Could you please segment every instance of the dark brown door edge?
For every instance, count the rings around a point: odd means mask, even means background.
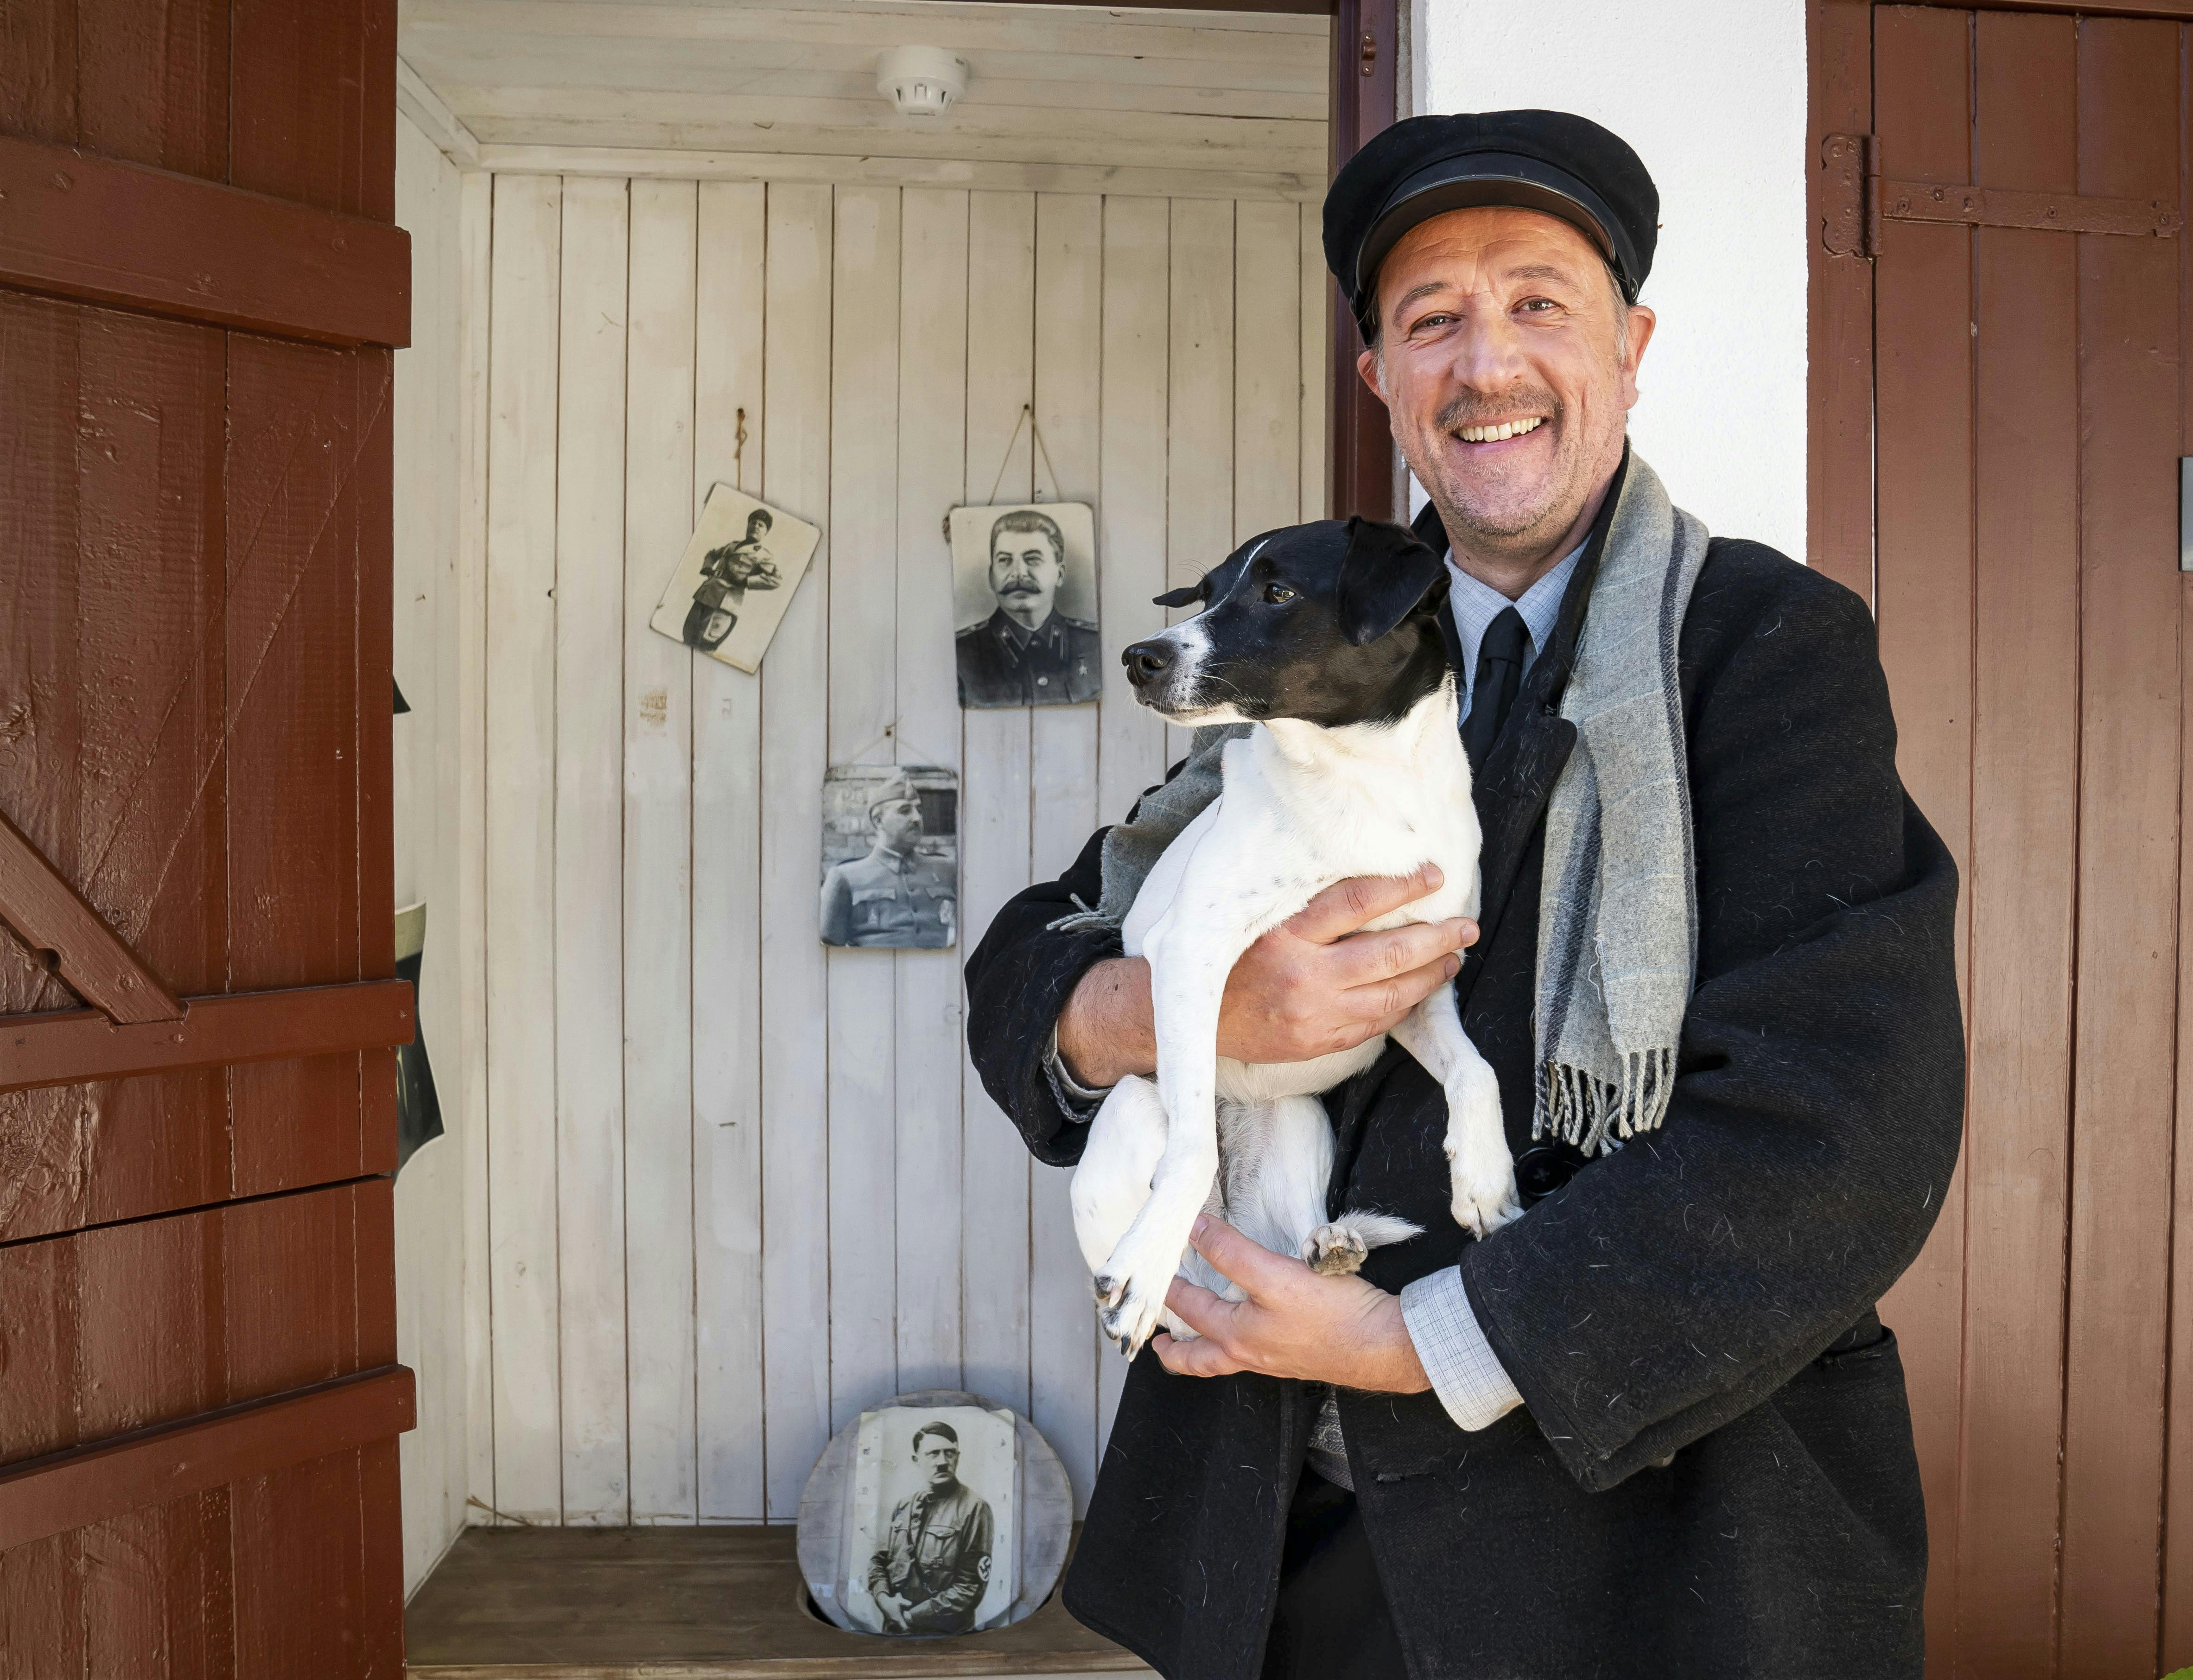
[[[1336,518],[1357,513],[1377,518],[1393,518],[1394,460],[1387,409],[1360,379],[1355,364],[1364,345],[1351,312],[1337,286],[1328,283],[1331,404],[1328,418],[1331,467],[1329,511]],[[1394,122],[1397,107],[1398,0],[1340,0],[1334,14],[1329,106],[1331,167],[1334,175],[1367,140]]]
[[[1808,563],[1873,602],[1875,594],[1873,477],[1874,284],[1871,261],[1839,250],[1847,242],[1838,221],[1850,185],[1842,176],[1854,163],[1830,142],[1837,135],[1869,133],[1873,125],[1871,9],[1868,0],[1811,0],[1807,16],[1809,99],[1807,202],[1809,264],[1808,330]]]

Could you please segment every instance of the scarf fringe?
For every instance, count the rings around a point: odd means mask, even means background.
[[[1123,918],[1108,915],[1101,909],[1091,909],[1076,894],[1069,894],[1069,899],[1077,908],[1075,911],[1061,916],[1046,925],[1046,931],[1073,932],[1095,928],[1116,930],[1122,925]]]
[[[1664,1121],[1672,1098],[1675,1080],[1675,1052],[1666,1047],[1626,1054],[1619,1084],[1598,1080],[1589,1069],[1549,1061],[1538,1064],[1532,1139],[1553,1136],[1580,1148],[1587,1158],[1617,1149],[1636,1134],[1658,1129]]]

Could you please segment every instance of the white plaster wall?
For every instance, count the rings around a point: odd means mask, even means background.
[[[1675,498],[1720,534],[1752,537],[1805,559],[1807,316],[1806,173],[1807,71],[1803,0],[1417,0],[1413,47],[1423,111],[1444,112],[1537,107],[1571,110],[1610,127],[1635,147],[1659,186],[1663,210],[1658,250],[1642,298],[1658,316],[1631,426],[1635,450],[1656,467]]]

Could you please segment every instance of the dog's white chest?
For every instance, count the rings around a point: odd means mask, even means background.
[[[1479,829],[1469,792],[1467,764],[1449,725],[1424,755],[1285,753],[1257,735],[1227,744],[1223,792],[1166,848],[1146,879],[1122,927],[1125,954],[1162,961],[1165,938],[1176,925],[1232,924],[1251,941],[1294,915],[1323,889],[1350,876],[1406,876],[1429,861],[1440,867],[1443,882],[1423,897],[1365,924],[1369,932],[1475,913]],[[1373,1062],[1385,1044],[1379,1037],[1345,1052],[1291,1064],[1248,1064],[1220,1056],[1217,1069],[1217,1094],[1234,1102],[1257,1103],[1330,1090]]]
[[[1254,737],[1228,743],[1224,758],[1224,790],[1174,839],[1148,874],[1122,926],[1124,949],[1130,956],[1146,955],[1188,894],[1199,919],[1211,914],[1263,930],[1289,917],[1325,887],[1352,876],[1402,876],[1430,862],[1441,868],[1442,884],[1422,898],[1364,925],[1368,932],[1476,913],[1480,832],[1458,741],[1432,756],[1443,761],[1419,766],[1403,758],[1384,766],[1348,763],[1337,769],[1290,759]]]

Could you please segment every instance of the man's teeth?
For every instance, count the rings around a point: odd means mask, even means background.
[[[1485,427],[1464,427],[1457,434],[1463,441],[1475,443],[1497,441],[1527,433],[1534,430],[1543,423],[1543,416]]]

